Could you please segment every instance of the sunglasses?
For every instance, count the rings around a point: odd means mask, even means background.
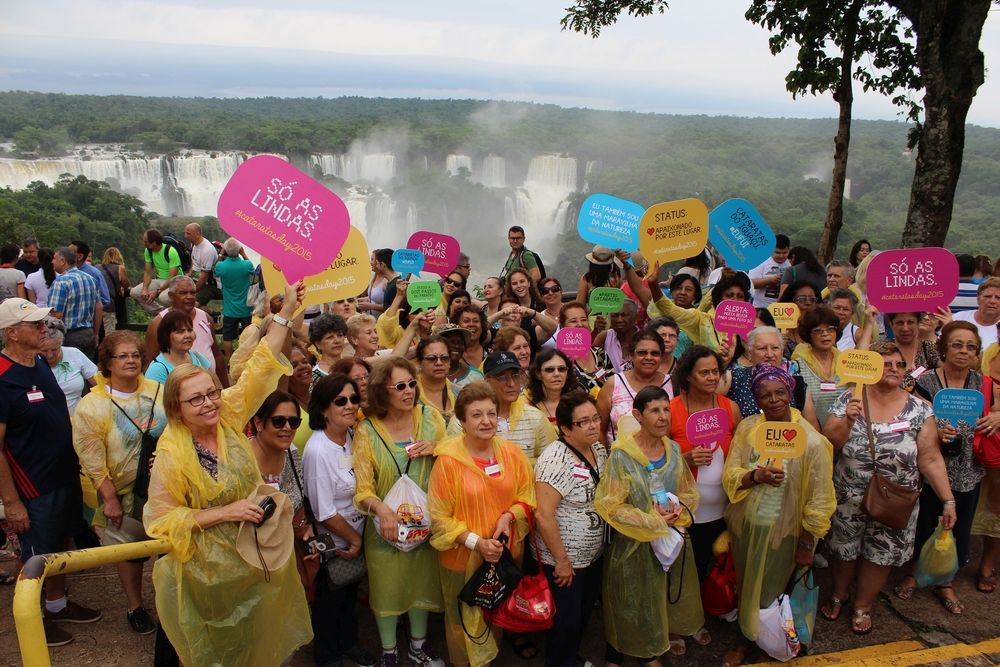
[[[464,287],[464,283],[460,281],[456,281],[450,278],[445,278],[444,282],[446,285],[450,285],[456,287]]]
[[[302,423],[302,418],[298,416],[286,417],[288,416],[272,416],[269,420],[272,426],[276,429],[282,429],[287,425],[296,430]]]
[[[355,393],[349,396],[339,395],[332,400],[332,404],[338,407],[345,407],[349,402],[354,405],[359,405],[361,400],[359,395]]]
[[[427,355],[422,358],[422,361],[428,362],[432,364],[441,363],[450,363],[450,355]]]
[[[551,293],[558,293],[562,292],[561,286],[557,285],[553,285],[549,287],[543,287],[539,288],[539,293],[542,295],[547,295]]]
[[[567,372],[568,370],[567,366],[556,366],[554,367],[545,367],[541,368],[541,372],[547,374],[562,374]]]
[[[399,382],[389,386],[394,389],[398,392],[403,392],[408,388],[412,390],[417,386],[417,380],[411,380],[407,382]]]

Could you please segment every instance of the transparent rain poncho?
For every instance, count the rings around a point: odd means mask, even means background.
[[[836,508],[836,497],[833,482],[833,448],[829,441],[802,418],[799,410],[791,409],[791,420],[804,427],[807,435],[807,446],[802,458],[781,460],[786,478],[778,488],[762,483],[746,489],[739,488],[744,475],[764,462],[753,447],[755,431],[766,419],[762,413],[745,418],[737,427],[723,473],[723,485],[730,500],[725,516],[731,538],[739,591],[739,623],[746,638],[756,641],[759,610],[768,607],[786,587],[792,575],[798,540],[803,529],[819,540],[829,531],[831,518]]]
[[[218,478],[217,482],[200,466],[190,431],[180,423],[169,423],[158,444],[144,516],[145,531],[153,538],[165,538],[174,550],[154,563],[153,576],[158,617],[182,663],[191,666],[275,666],[312,638],[310,615],[293,556],[266,581],[264,572],[247,564],[236,551],[237,522],[225,522],[201,531],[194,516],[201,510],[225,505],[248,497],[263,480],[242,428],[275,386],[280,375],[291,373],[288,363],[275,358],[266,344],[259,344],[237,384],[222,391],[221,419],[217,428],[218,448]]]
[[[606,639],[615,649],[629,656],[647,658],[661,655],[669,649],[669,633],[681,631],[671,626],[670,619],[689,618],[683,633],[691,634],[702,626],[703,617],[696,571],[692,581],[687,565],[694,569],[694,560],[688,543],[684,569],[680,569],[680,556],[672,571],[672,593],[676,595],[679,587],[678,576],[684,581],[680,599],[668,611],[668,578],[654,554],[650,542],[666,535],[671,529],[653,506],[650,489],[649,461],[635,441],[636,433],[629,433],[616,439],[596,492],[595,511],[617,531],[604,556],[603,605]],[[695,481],[676,443],[664,437],[666,464],[652,473],[660,478],[666,491],[674,493],[692,512],[697,508],[698,496]],[[690,526],[692,516],[683,510],[675,525],[678,529]]]
[[[429,499],[432,527],[431,545],[439,551],[440,574],[445,608],[446,635],[451,663],[469,663],[474,667],[488,663],[496,657],[498,650],[495,636],[487,636],[482,645],[470,640],[463,630],[462,621],[472,636],[479,636],[487,628],[480,608],[460,605],[458,595],[465,583],[483,561],[480,553],[471,551],[457,541],[464,532],[471,531],[484,538],[492,538],[500,514],[509,510],[514,514],[516,521],[509,547],[515,559],[520,560],[527,529],[525,509],[516,502],[523,502],[533,509],[536,505],[534,475],[530,464],[518,445],[495,436],[493,440],[493,452],[502,470],[498,477],[489,477],[473,460],[464,444],[464,436],[456,436],[442,441],[434,451],[437,458],[430,480]]]

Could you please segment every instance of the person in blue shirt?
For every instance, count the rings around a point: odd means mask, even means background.
[[[243,248],[239,241],[230,237],[223,244],[223,258],[215,264],[215,276],[219,281],[223,297],[223,352],[227,360],[231,354],[234,340],[238,339],[243,329],[251,323],[252,307],[247,304],[247,295],[254,278],[255,268],[250,261],[241,256]]]

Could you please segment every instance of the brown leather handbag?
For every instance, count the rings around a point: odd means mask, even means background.
[[[876,453],[866,389],[863,393],[863,402],[869,446],[873,467],[872,476],[860,504],[861,510],[874,520],[890,528],[899,530],[907,527],[920,493],[920,487],[913,489],[899,485],[878,474],[876,465]]]

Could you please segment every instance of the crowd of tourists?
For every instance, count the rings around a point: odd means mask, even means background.
[[[585,255],[587,269],[571,287],[549,272],[518,226],[508,230],[509,259],[478,286],[470,285],[471,260],[465,253],[441,282],[440,306],[412,309],[406,291],[417,278],[392,270],[392,248],[372,252],[370,284],[357,297],[302,307],[306,291],[301,282],[269,295],[238,239],[213,244],[191,223],[181,239],[152,228],[144,233],[144,270],[129,272],[118,248],[107,248],[96,265],[84,240],[49,250],[32,240],[0,247],[0,483],[6,540],[21,558],[73,548],[163,538],[171,550],[151,564],[153,591],[143,591],[144,561],[117,563],[128,626],[138,634],[154,634],[157,665],[279,665],[311,641],[316,665],[487,665],[503,652],[563,667],[622,664],[629,657],[649,666],[713,641],[711,617],[737,623],[743,640],[727,649],[725,665],[750,659],[767,609],[811,568],[831,568],[832,587],[820,595],[818,632],[871,632],[875,599],[897,569],[895,596],[936,595],[945,615],[965,612],[950,579],[920,590],[916,558],[941,527],[954,535],[959,569],[969,563],[974,542],[983,540],[974,575],[980,593],[994,592],[1000,536],[1000,462],[982,452],[1000,452],[1000,270],[987,257],[957,256],[961,283],[952,306],[929,312],[879,313],[868,301],[863,276],[879,249],[860,239],[845,260],[822,265],[811,250],[779,234],[770,259],[746,273],[728,268],[709,247],[669,275],[640,254],[597,246]],[[55,647],[73,640],[65,624],[99,622],[103,613],[67,598],[66,576],[49,576],[42,603],[47,642]],[[549,612],[534,626],[503,630],[503,600],[483,601],[512,570],[548,591],[530,611]],[[781,459],[761,457],[754,440],[769,423],[793,424],[805,434],[802,456]],[[983,393],[982,414],[957,426],[933,414],[934,395],[955,387]],[[838,376],[838,357],[851,349],[874,351],[882,361],[881,379],[859,391]],[[725,299],[753,303],[758,321],[747,337],[730,338],[715,329],[713,312]],[[875,519],[865,494],[873,483],[888,483],[912,499],[895,522]],[[587,295],[601,286],[621,289],[626,299],[617,313],[591,314]],[[721,433],[710,443],[692,441],[687,419],[707,410],[721,419]],[[592,347],[576,355],[557,342],[562,328],[589,329]],[[798,326],[781,331],[767,307],[776,301],[798,306]],[[604,656],[584,654],[595,611],[603,616]],[[380,646],[366,646],[359,633],[359,620],[372,615]],[[149,314],[143,338],[127,327],[129,309]],[[428,637],[431,614],[443,614],[445,637]]]

